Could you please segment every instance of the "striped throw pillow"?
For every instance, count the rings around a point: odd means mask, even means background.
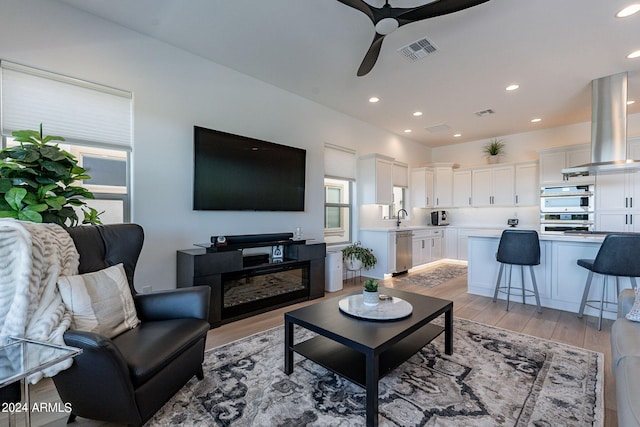
[[[133,299],[122,263],[99,271],[80,275],[68,276],[59,276],[57,284],[64,304],[72,312],[72,329],[93,332],[111,338],[137,326],[140,322],[137,315]]]

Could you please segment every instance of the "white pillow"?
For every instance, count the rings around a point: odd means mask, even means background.
[[[137,315],[133,299],[122,263],[96,272],[72,276],[59,276],[57,285],[65,305],[72,313],[72,329],[93,332],[112,338],[124,332],[137,326],[140,322]]]
[[[640,322],[640,287],[639,287],[635,289],[635,298],[634,303],[631,310],[627,313],[625,317],[629,320],[631,321]]]

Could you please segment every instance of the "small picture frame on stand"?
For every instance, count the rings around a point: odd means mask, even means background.
[[[271,257],[272,262],[282,262],[284,258],[284,246],[282,245],[275,245],[277,246],[272,246],[272,250]]]

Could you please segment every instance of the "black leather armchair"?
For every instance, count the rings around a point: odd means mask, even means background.
[[[71,330],[64,334],[65,344],[83,349],[83,353],[74,359],[72,367],[59,373],[53,378],[62,402],[71,403],[70,423],[78,416],[98,420],[134,425],[141,425],[149,419],[181,388],[195,375],[199,380],[203,378],[202,365],[208,324],[210,287],[205,286],[142,294],[137,294],[133,284],[134,273],[144,238],[142,227],[133,224],[74,227],[68,230],[80,255],[80,274],[95,271],[123,262],[141,324],[111,339],[95,333]]]

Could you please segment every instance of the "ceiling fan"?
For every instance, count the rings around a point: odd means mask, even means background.
[[[373,41],[360,66],[357,73],[358,76],[363,76],[370,72],[376,62],[379,55],[384,37],[394,31],[401,26],[414,22],[456,12],[487,2],[488,0],[436,0],[424,5],[412,8],[399,8],[391,7],[388,0],[385,0],[385,4],[380,8],[374,7],[362,0],[337,0],[340,2],[362,12],[371,19],[375,27],[375,33]]]

